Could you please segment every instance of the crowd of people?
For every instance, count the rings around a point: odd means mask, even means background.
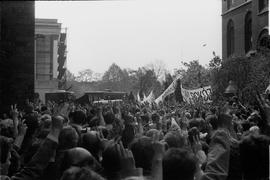
[[[15,105],[11,106],[10,113],[1,115],[0,127],[1,165],[1,180],[28,180],[32,179],[51,180],[151,180],[269,180],[270,113],[270,107],[269,100],[257,94],[257,105],[242,106],[237,97],[231,98],[218,107],[214,106],[195,106],[184,104],[167,105],[163,104],[158,105],[140,104],[131,101],[103,104],[95,104],[79,105],[72,103],[51,104],[38,106],[29,103],[22,109]]]

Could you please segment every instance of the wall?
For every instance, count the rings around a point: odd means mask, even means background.
[[[235,2],[234,7],[229,10],[226,9],[227,6],[226,1],[223,1],[222,6],[223,11],[222,16],[222,58],[225,59],[227,58],[227,24],[230,19],[232,19],[234,23],[235,33],[235,51],[234,56],[244,56],[246,55],[245,50],[245,17],[248,11],[252,11],[252,49],[255,50],[257,46],[257,42],[260,33],[264,27],[268,26],[268,9],[263,12],[259,12],[258,7],[258,0],[252,0],[254,1],[248,0],[249,1],[239,0],[235,0]]]
[[[32,98],[34,94],[34,33],[35,1],[1,1],[1,15],[1,41],[0,43],[1,47],[0,82],[0,112],[11,106],[8,105],[15,103],[23,104],[26,98]]]

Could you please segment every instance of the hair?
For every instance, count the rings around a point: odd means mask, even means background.
[[[13,134],[13,130],[14,132],[13,127],[7,126],[5,126],[1,124],[0,127],[0,135],[3,136],[7,137],[12,138],[14,133]]]
[[[25,122],[27,126],[27,129],[25,137],[31,137],[36,131],[39,127],[39,125],[38,118],[33,114],[28,114],[23,118],[25,118]]]
[[[264,135],[251,135],[244,137],[244,138],[240,144],[240,156],[243,173],[244,180],[255,180],[264,178],[268,178],[269,174],[269,152],[270,138]]]
[[[110,144],[105,150],[102,155],[103,159],[102,160],[102,166],[104,169],[104,173],[108,178],[113,176],[121,170],[121,156],[117,151],[115,142],[114,144]]]
[[[6,163],[8,156],[9,152],[10,154],[11,147],[11,143],[9,139],[9,138],[2,136],[0,136],[0,154],[1,164],[2,164]]]
[[[135,127],[131,124],[127,124],[126,123],[125,128],[122,133],[122,137],[121,139],[123,143],[123,145],[126,149],[128,147],[130,143],[134,140],[136,134],[135,129]]]
[[[66,127],[62,129],[59,135],[59,149],[64,150],[73,148],[77,146],[78,145],[79,137],[79,136],[74,128],[70,127]]]
[[[86,120],[86,115],[82,110],[78,110],[69,115],[69,117],[73,118],[72,119],[72,122],[76,124],[84,124]]]
[[[85,167],[91,167],[93,166],[95,161],[93,157],[90,152],[83,148],[79,147],[75,147],[75,148],[70,149],[66,151],[65,151],[62,162],[61,161],[60,170],[61,172],[65,172],[64,171],[72,166]]]
[[[104,120],[106,124],[112,124],[114,122],[115,118],[114,114],[112,113],[106,113],[104,116]]]
[[[100,141],[97,137],[97,135],[93,133],[84,133],[81,138],[81,146],[86,149],[97,159],[98,159],[98,152],[101,150]]]
[[[185,144],[185,138],[177,132],[168,132],[164,137],[165,142],[168,144],[169,148],[180,148],[184,146]]]
[[[218,127],[218,119],[216,115],[209,115],[208,117],[207,115],[206,121],[210,123],[213,129],[216,130]]]
[[[158,123],[160,117],[159,116],[157,113],[153,113],[155,114],[152,114],[151,118],[154,123]]]
[[[190,152],[186,150],[177,148],[171,148],[166,152],[162,162],[163,170],[163,180],[183,179],[186,180],[193,180],[194,176],[196,172],[196,168],[197,160],[195,156]]]
[[[222,112],[218,115],[217,126],[218,128],[221,127],[228,125],[231,121],[232,119],[232,117],[228,114]]]
[[[84,167],[70,167],[70,168],[66,170],[63,174],[61,178],[61,180],[104,180],[104,178],[100,176],[100,175],[88,168]]]
[[[48,110],[47,106],[43,105],[40,110],[41,110],[41,112],[47,111]]]
[[[201,122],[200,118],[195,118],[197,119],[194,119],[190,121],[189,122],[189,128],[198,127],[196,128],[200,129],[201,123]]]
[[[130,148],[134,156],[135,163],[137,168],[143,168],[144,171],[143,172],[144,175],[149,175],[151,171],[152,163],[154,152],[153,145],[152,147],[152,142],[151,138],[144,136],[141,137],[136,139],[131,143]]]

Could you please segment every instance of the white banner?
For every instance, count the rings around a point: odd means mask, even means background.
[[[205,87],[192,90],[183,89],[181,84],[181,90],[182,96],[184,101],[191,104],[197,102],[201,102],[208,103],[212,102],[212,97],[211,99],[212,93],[212,91],[211,86],[205,86]]]
[[[171,94],[175,92],[175,89],[177,84],[177,80],[181,78],[181,76],[178,76],[170,85],[156,100],[155,101],[156,104],[159,104],[159,102],[164,100],[164,98]]]

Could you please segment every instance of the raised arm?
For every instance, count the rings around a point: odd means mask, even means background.
[[[52,127],[47,137],[29,163],[19,172],[10,178],[13,180],[33,180],[39,178],[42,174],[43,170],[48,166],[49,161],[53,156],[57,147],[58,143],[58,138],[63,125],[63,122],[64,118],[60,116],[57,116],[52,118]]]

